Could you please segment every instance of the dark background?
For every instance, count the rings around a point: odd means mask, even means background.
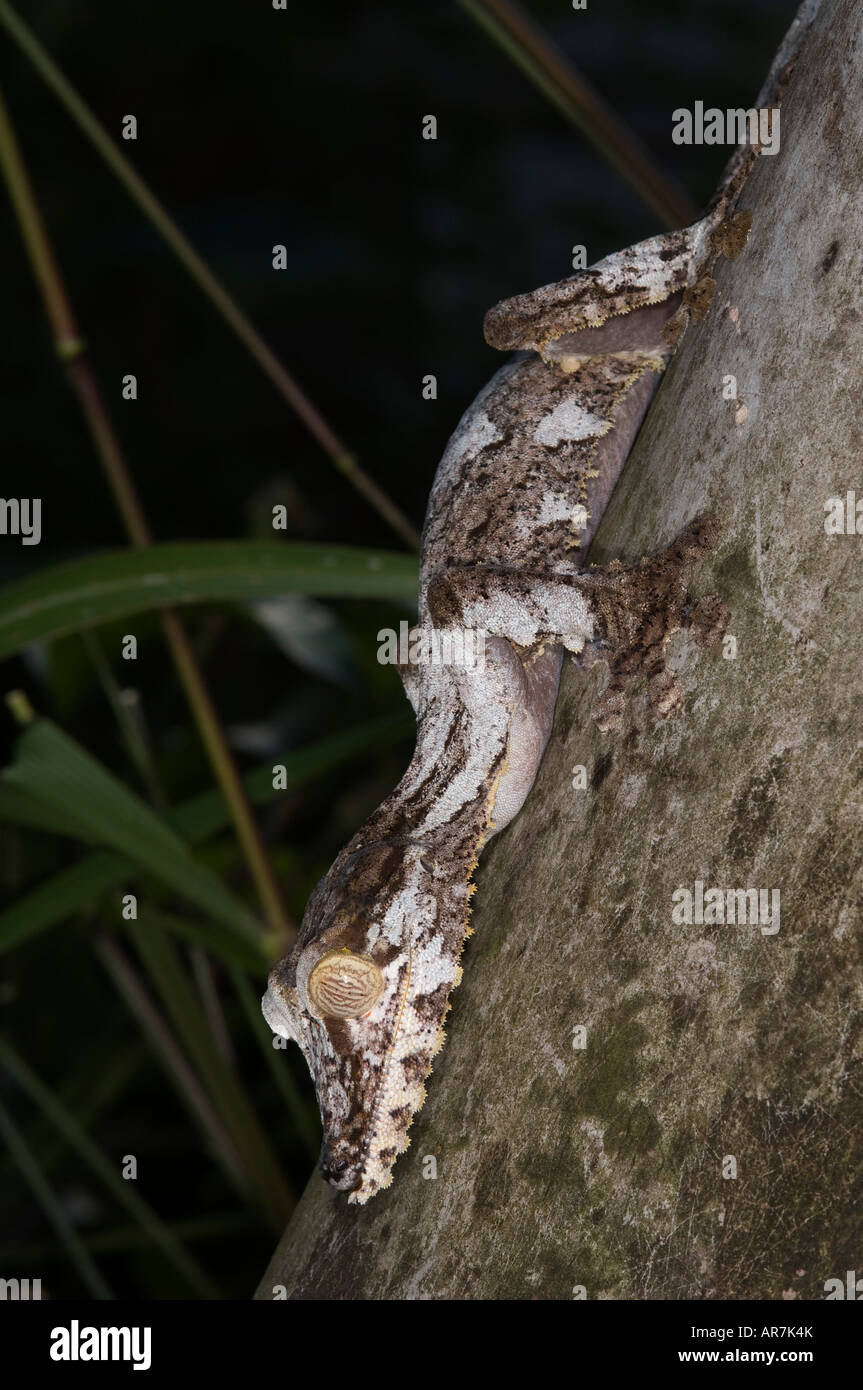
[[[138,116],[138,141],[121,147],[342,438],[418,527],[439,454],[462,411],[500,363],[481,338],[482,315],[497,299],[569,275],[572,244],[585,243],[590,261],[661,230],[651,212],[455,3],[326,3],[273,11],[269,0],[184,0],[184,4],[20,3],[20,10],[115,138],[127,113]],[[272,503],[288,505],[291,538],[399,548],[403,544],[341,477],[221,321],[5,33],[0,32],[1,82],[69,292],[157,540],[267,536]],[[227,1297],[248,1296],[274,1243],[272,1233],[226,1189],[202,1152],[198,1136],[88,948],[98,914],[57,929],[0,958],[0,1027],[41,1075],[80,1108],[108,1153],[137,1153],[148,1200],[166,1218],[212,1218],[195,1251]],[[527,10],[700,206],[709,198],[728,151],[671,145],[671,113],[677,105],[751,105],[795,7],[791,0],[594,1],[577,13],[563,0],[530,0]],[[0,579],[124,542],[121,524],[56,355],[5,192],[0,197],[2,293],[0,456],[3,495],[43,498],[43,540],[37,549],[0,536]],[[190,609],[188,626],[242,767],[403,706],[396,674],[375,662],[376,629],[408,615],[381,603],[328,603],[333,624],[291,658],[243,611]],[[369,752],[285,799],[264,826],[293,915],[346,837],[396,781],[411,749],[408,739]],[[4,665],[2,692],[17,687],[108,766],[135,783],[82,641],[72,637]],[[172,803],[213,783],[153,619],[140,618],[136,678],[165,789]],[[120,1296],[163,1297],[179,1292],[159,1257],[122,1239],[122,1221],[73,1157],[50,1151],[51,1180],[83,1236],[103,1249],[102,1265]],[[0,1275],[41,1276],[55,1297],[80,1295],[81,1285],[7,1154],[0,1156]],[[243,1027],[228,1006],[244,1083],[298,1192],[310,1167]],[[70,842],[1,826],[0,889],[9,902],[77,855]],[[12,1086],[0,1083],[9,1108],[34,1142],[51,1139]],[[93,1101],[109,1055],[129,1053],[117,1084]],[[212,852],[241,877],[230,836]],[[121,401],[121,377],[137,374],[139,401]],[[438,141],[421,140],[421,118],[438,116]],[[288,270],[271,269],[273,244],[288,246]],[[424,374],[437,375],[438,401],[421,399]],[[298,1052],[288,1063],[314,1105]]]

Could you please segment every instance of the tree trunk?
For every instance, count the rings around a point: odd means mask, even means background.
[[[636,684],[620,736],[600,734],[590,717],[608,669],[565,670],[552,739],[523,814],[491,846],[478,875],[475,920],[441,1055],[392,1188],[358,1209],[313,1177],[261,1284],[261,1299],[283,1284],[289,1298],[824,1298],[826,1281],[858,1267],[863,1249],[861,974],[861,585],[863,534],[826,534],[825,502],[863,485],[858,371],[863,357],[860,292],[863,203],[862,9],[854,0],[823,0],[782,105],[780,155],[760,158],[742,201],[754,214],[746,251],[717,271],[717,291],[705,322],[691,325],[662,385],[593,547],[592,560],[633,559],[663,546],[696,514],[709,510],[723,523],[720,546],[696,577],[696,593],[721,595],[729,607],[737,652],[709,653],[679,632],[672,642],[673,661],[689,694],[680,713],[657,723]],[[746,925],[697,920],[697,882],[711,889],[780,891],[781,916]],[[680,920],[680,888],[696,899],[691,925]],[[736,377],[737,401],[722,396],[726,377]]]

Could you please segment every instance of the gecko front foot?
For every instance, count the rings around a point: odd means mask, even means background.
[[[693,566],[716,546],[720,530],[715,518],[704,516],[696,518],[666,549],[628,568],[615,562],[603,570],[591,571],[584,577],[595,584],[593,599],[597,614],[598,655],[608,660],[611,673],[609,683],[593,710],[593,717],[603,732],[616,732],[622,727],[625,689],[636,676],[645,676],[652,709],[659,717],[666,717],[681,705],[685,693],[675,673],[666,665],[666,648],[671,635],[679,629],[691,629],[700,643],[715,649],[725,633],[729,615],[726,605],[716,595],[693,602],[684,579]]]
[[[577,655],[591,642],[594,656],[609,661],[612,678],[593,715],[603,730],[611,731],[621,727],[624,689],[637,674],[646,676],[653,709],[664,717],[680,704],[683,692],[675,676],[666,668],[665,651],[672,632],[692,626],[701,640],[716,646],[724,631],[728,611],[719,599],[691,601],[684,576],[716,543],[720,531],[716,520],[705,515],[694,520],[666,549],[629,567],[616,560],[606,567],[568,573],[533,573],[485,566],[443,570],[430,581],[428,599],[435,620],[443,625],[482,629],[492,636],[505,638],[521,650],[560,644]]]

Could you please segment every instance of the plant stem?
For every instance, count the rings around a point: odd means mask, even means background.
[[[85,631],[82,636],[118,725],[128,754],[138,772],[153,807],[160,815],[165,815],[170,808],[145,732],[136,691],[121,691],[95,632]],[[209,956],[199,944],[194,944],[188,950],[199,995],[215,1042],[224,1059],[233,1066],[233,1057],[227,1028],[216,988]],[[135,696],[134,704],[129,703],[128,695]]]
[[[391,526],[413,549],[419,546],[419,533],[409,520],[359,464],[290,373],[285,368],[124,155],[30,29],[5,1],[0,0],[0,21],[32,64],[187,270],[220,315],[225,320],[322,448],[326,451],[337,468]]]
[[[188,639],[185,629],[174,612],[167,611],[162,614],[162,623],[170,644],[173,657],[198,723],[198,727],[223,794],[231,809],[233,821],[271,929],[280,936],[286,948],[295,935],[295,926],[288,918],[274,874],[246,796],[240,776],[224,735],[213,703]]]
[[[84,355],[85,345],[77,327],[67,292],[25,167],[3,98],[0,92],[0,160],[25,243],[52,326],[56,347],[78,396],[96,448],[130,540],[136,548],[146,548],[151,542],[151,532],[94,374]],[[181,621],[173,612],[163,609],[161,616],[163,629],[210,762],[229,807],[245,858],[271,929],[288,944],[294,931],[281,900],[280,892],[214,707]]]
[[[634,134],[532,21],[511,0],[459,0],[460,4],[557,108],[584,133],[594,146],[625,180],[664,226],[673,230],[697,220],[699,210],[675,182],[668,178]]]

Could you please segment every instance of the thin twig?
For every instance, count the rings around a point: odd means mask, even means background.
[[[459,0],[460,4],[558,109],[579,128],[666,227],[673,229],[688,225],[698,219],[699,210],[678,185],[665,174],[634,134],[537,26],[511,0]]]
[[[63,105],[211,302],[341,472],[412,549],[419,545],[419,533],[409,520],[359,464],[290,373],[285,368],[136,171],[30,29],[6,2],[0,0],[0,21]]]
[[[234,824],[270,926],[286,947],[293,938],[296,930],[283,904],[279,888],[242,784],[240,776],[224,735],[213,703],[181,621],[174,612],[166,611],[162,613],[162,622],[187,695],[195,713],[201,735],[217,778],[230,807]]]
[[[3,98],[0,92],[0,160],[25,243],[52,326],[56,347],[79,399],[96,448],[129,537],[135,548],[146,548],[153,540],[137,492],[94,374],[84,355],[85,348]],[[168,609],[161,612],[162,626],[200,734],[217,779],[228,804],[244,855],[270,927],[287,944],[295,931],[283,905],[275,877],[214,706],[180,619]]]

